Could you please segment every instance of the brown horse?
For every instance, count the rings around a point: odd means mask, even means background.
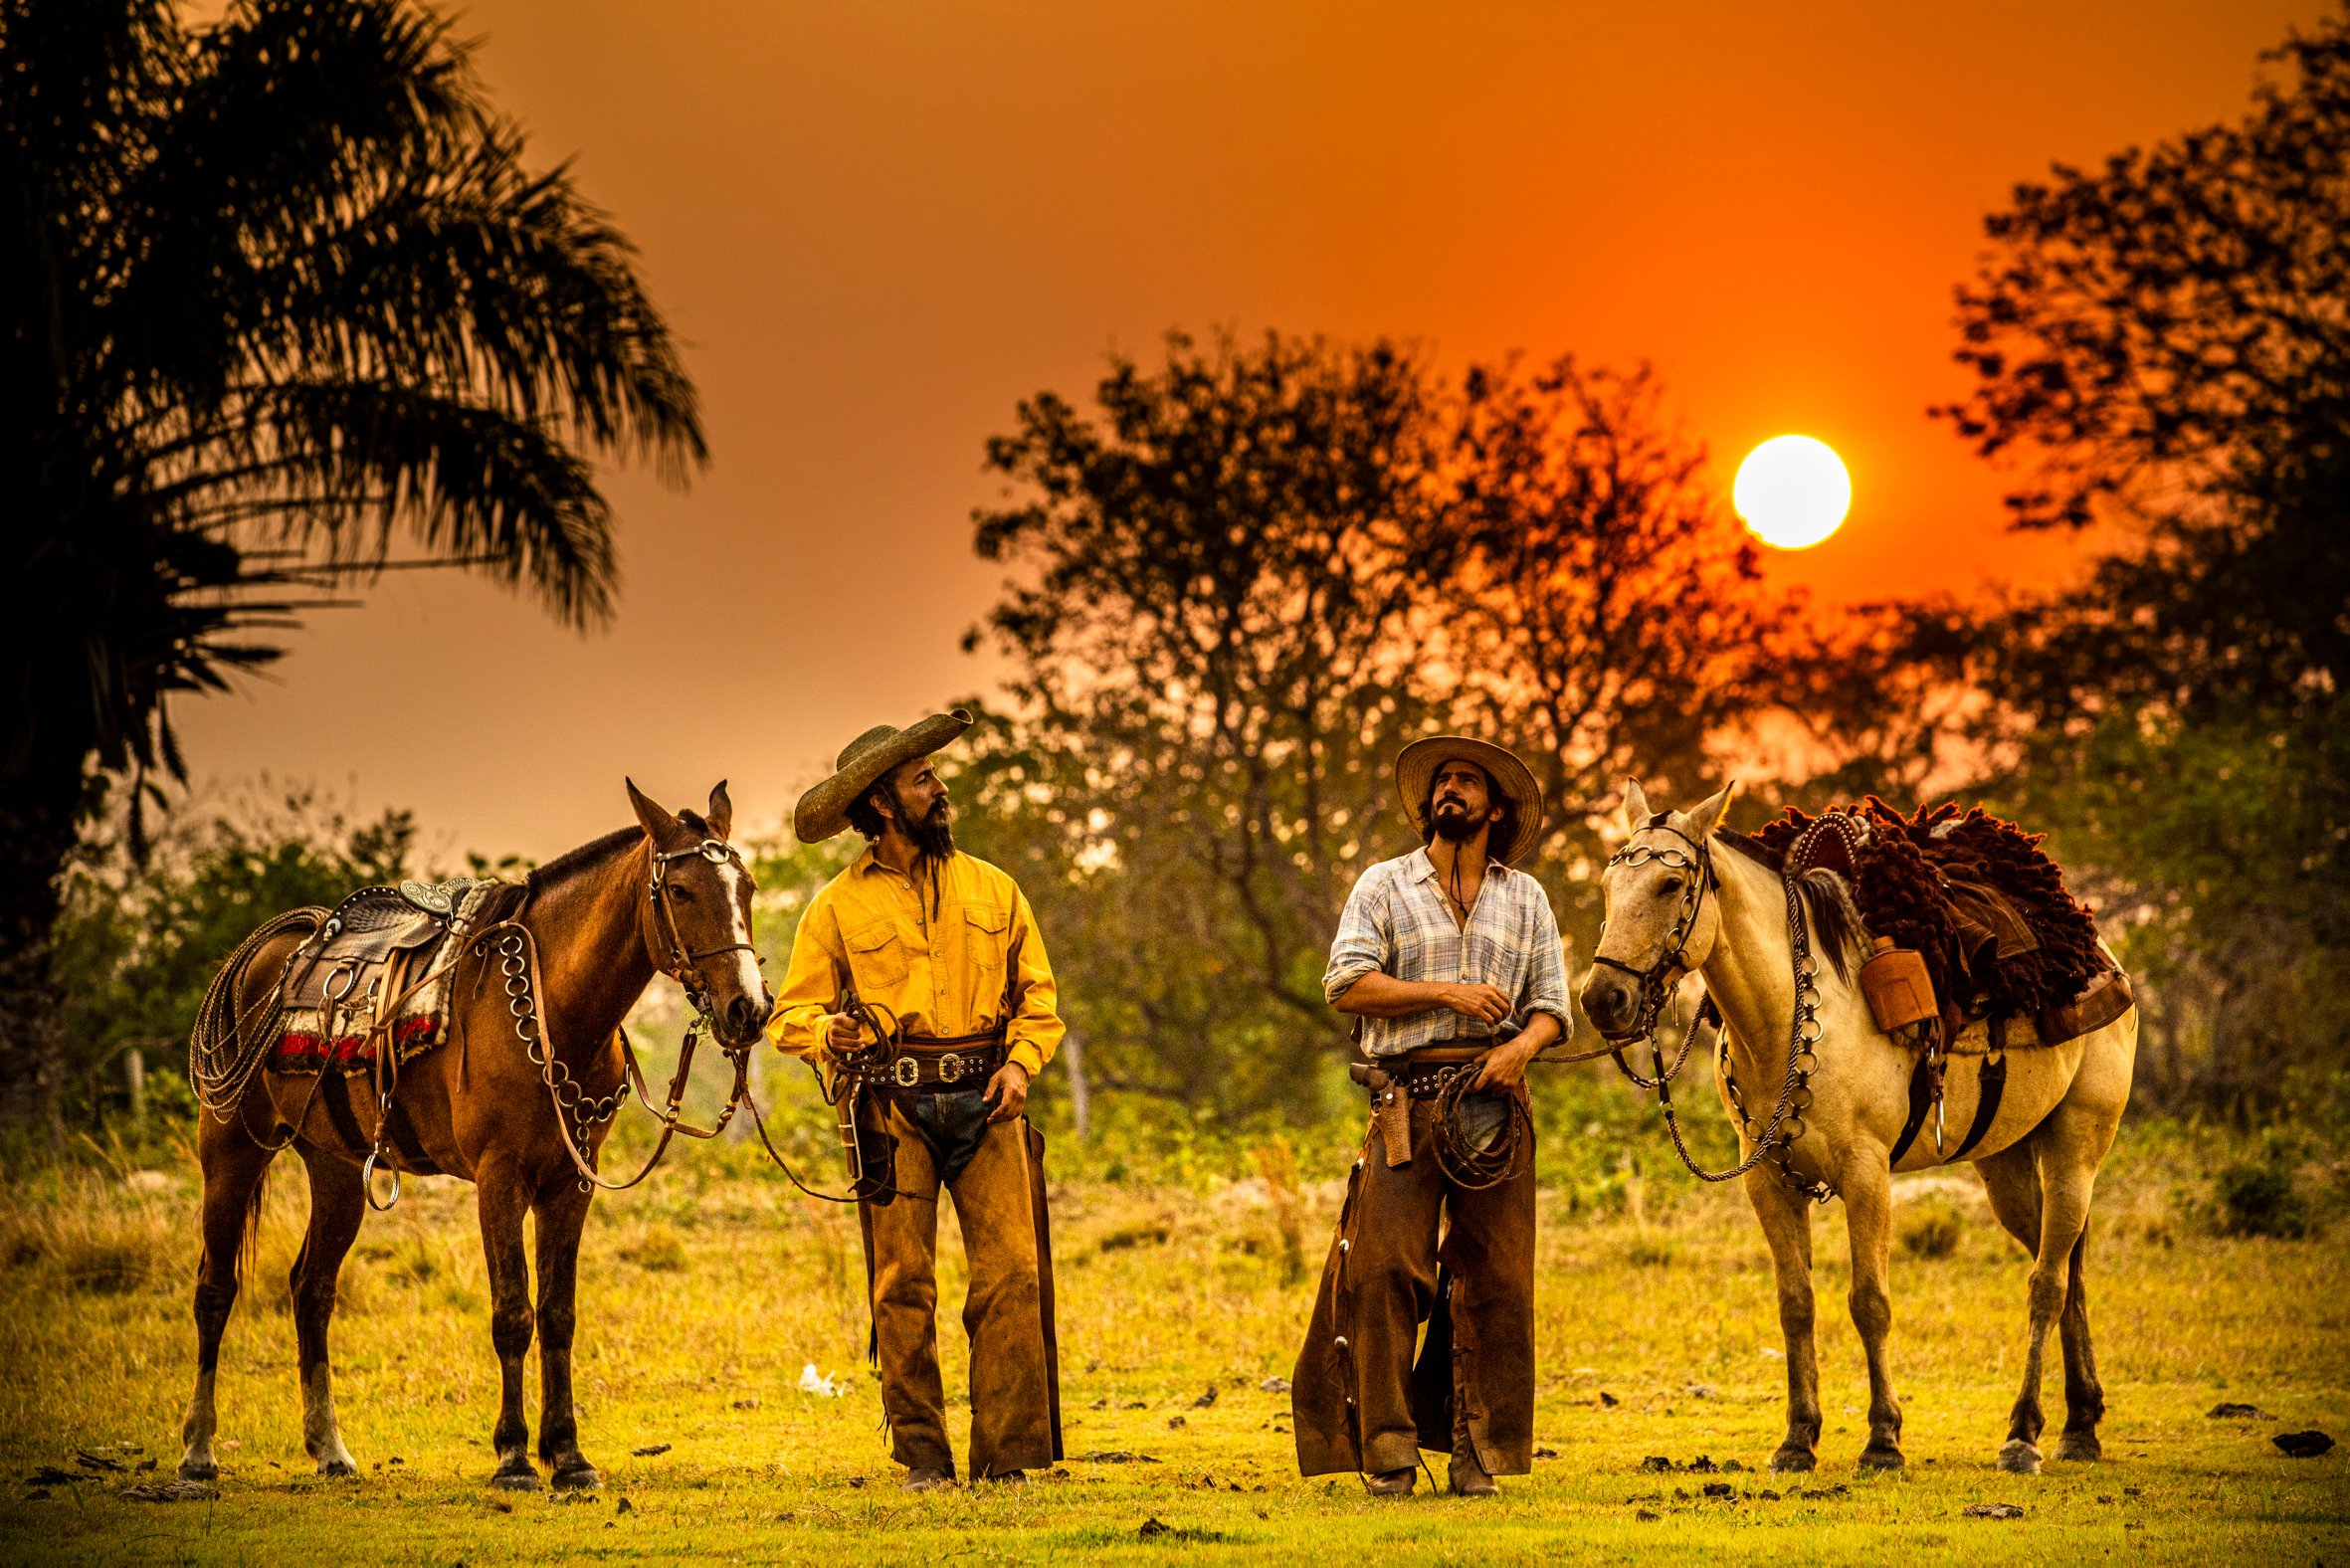
[[[723,1045],[738,1052],[755,1044],[772,1006],[750,947],[752,878],[726,842],[732,814],[723,782],[710,795],[707,817],[666,812],[629,784],[639,824],[573,851],[495,894],[475,932],[506,920],[498,942],[469,936],[452,976],[445,1039],[399,1071],[395,1102],[414,1134],[405,1154],[384,1137],[371,1094],[324,1099],[318,1076],[260,1070],[224,1116],[200,1117],[203,1251],[194,1295],[199,1363],[184,1427],[183,1478],[213,1477],[216,1364],[274,1156],[291,1145],[303,1160],[311,1194],[306,1238],[291,1274],[307,1451],[323,1475],[356,1472],[335,1421],[326,1344],[340,1267],[368,1209],[364,1148],[353,1148],[349,1122],[398,1169],[456,1175],[474,1181],[491,1298],[491,1338],[502,1372],[493,1486],[534,1490],[540,1483],[529,1457],[522,1366],[534,1331],[522,1221],[535,1211],[543,1414],[538,1451],[558,1487],[595,1487],[601,1476],[579,1449],[571,1376],[577,1251],[593,1192],[572,1146],[592,1164],[625,1084],[620,1024],[659,970],[683,981]],[[242,1022],[275,1014],[269,1000],[305,932],[292,929],[241,952],[215,986]],[[535,949],[531,987],[548,1066],[535,1061],[516,1023],[499,959]],[[559,1111],[555,1086],[569,1078],[594,1111]],[[266,1052],[274,1042],[239,1042]]]

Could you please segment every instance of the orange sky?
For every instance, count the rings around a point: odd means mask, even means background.
[[[461,16],[496,99],[634,236],[702,393],[714,461],[683,496],[634,472],[614,479],[625,579],[617,624],[582,640],[505,595],[452,577],[387,581],[365,609],[321,617],[272,679],[177,709],[199,780],[308,779],[362,808],[415,806],[444,861],[466,846],[545,856],[627,820],[623,772],[674,806],[728,775],[740,821],[772,826],[848,737],[987,685],[989,666],[957,651],[997,580],[967,547],[983,441],[1032,390],[1086,391],[1112,346],[1148,355],[1167,326],[1416,337],[1450,365],[1510,350],[1656,361],[1686,427],[1712,447],[1724,491],[1738,457],[1766,436],[1800,430],[1833,444],[1854,473],[1856,502],[1838,537],[1773,569],[1833,600],[1977,587],[1989,576],[2061,570],[2067,551],[2000,532],[1997,480],[1922,409],[1957,393],[1950,296],[1980,246],[1981,220],[2018,180],[2242,111],[2259,51],[2324,10],[2318,0],[2026,4],[1380,4],[1143,3],[947,5],[610,0],[475,0]],[[452,651],[442,679],[377,695],[369,674],[385,646],[419,638]]]

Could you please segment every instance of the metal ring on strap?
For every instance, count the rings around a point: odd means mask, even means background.
[[[919,1065],[916,1059],[910,1056],[899,1056],[892,1069],[892,1077],[896,1084],[903,1086],[913,1086],[919,1082]]]

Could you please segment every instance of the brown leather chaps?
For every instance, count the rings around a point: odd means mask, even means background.
[[[1415,1098],[1380,1113],[1354,1169],[1306,1337],[1292,1376],[1294,1435],[1300,1473],[1385,1472],[1417,1466],[1422,1448],[1451,1453],[1469,1443],[1490,1475],[1524,1473],[1530,1470],[1534,1379],[1532,1290],[1535,1229],[1535,1178],[1530,1146],[1517,1172],[1492,1188],[1465,1191],[1446,1176],[1435,1150],[1436,1100]],[[1393,1165],[1384,1125],[1408,1104],[1408,1159]]]
[[[1023,1118],[991,1125],[965,1167],[947,1185],[960,1226],[970,1275],[962,1320],[970,1339],[971,1423],[967,1473],[975,1478],[1049,1467],[1062,1457],[1050,1247],[1041,1134]],[[898,1106],[879,1096],[868,1112],[894,1140],[894,1197],[860,1204],[881,1398],[897,1464],[954,1474],[936,1341],[936,1232],[941,1184],[931,1151]]]

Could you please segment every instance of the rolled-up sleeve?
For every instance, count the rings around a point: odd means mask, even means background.
[[[1022,1066],[1033,1079],[1053,1057],[1066,1032],[1057,1010],[1057,984],[1033,910],[1024,894],[1015,890],[1009,958],[1016,972],[1017,1007],[1007,1026],[1008,1060]]]
[[[820,891],[804,914],[796,932],[784,979],[765,1033],[782,1052],[806,1059],[816,1058],[823,1048],[827,1019],[841,1002],[841,976],[847,970],[846,951],[841,943],[838,923],[826,894]]]
[[[1520,999],[1519,1016],[1529,1022],[1535,1012],[1548,1012],[1560,1021],[1562,1041],[1572,1038],[1574,1025],[1570,994],[1569,968],[1562,939],[1549,899],[1537,882],[1532,888],[1531,947],[1524,996]]]
[[[1325,999],[1333,1004],[1367,972],[1389,969],[1394,959],[1395,945],[1388,894],[1388,874],[1385,866],[1373,866],[1358,880],[1342,912],[1323,982]]]

